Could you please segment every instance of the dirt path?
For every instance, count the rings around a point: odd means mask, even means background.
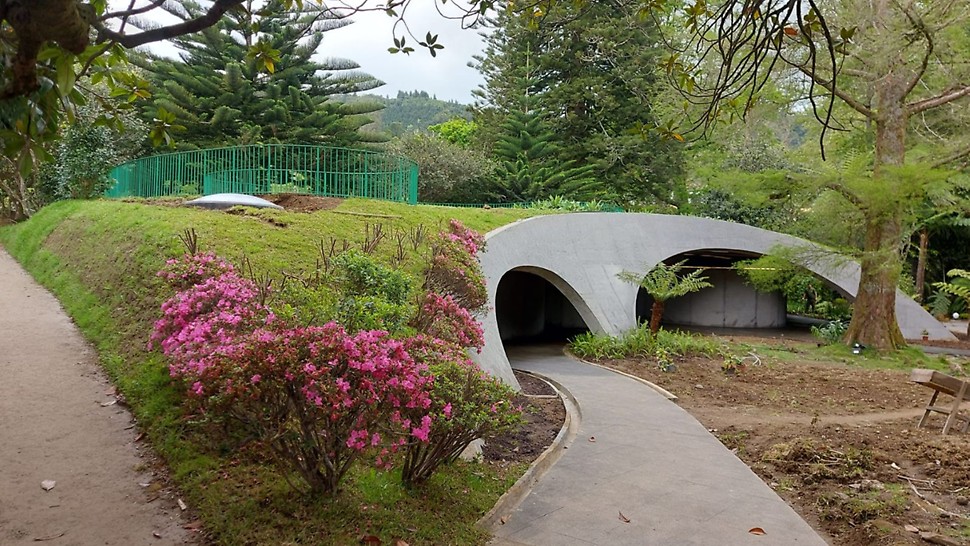
[[[119,405],[101,405],[114,400],[113,390],[96,366],[96,353],[86,342],[52,296],[33,281],[6,252],[0,249],[0,544],[95,545],[185,544],[189,538],[173,500],[159,495],[147,460],[140,452],[130,413]],[[48,492],[40,487],[43,480],[54,480],[57,484]]]
[[[822,425],[843,425],[847,426],[879,423],[904,419],[914,419],[920,417],[924,412],[923,408],[847,415],[817,415],[785,413],[765,413],[754,407],[728,411],[722,407],[687,407],[688,411],[703,423],[716,422],[721,427],[733,426],[744,427],[763,425],[809,425],[813,424]]]

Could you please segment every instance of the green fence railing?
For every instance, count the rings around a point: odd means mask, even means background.
[[[264,144],[186,151],[145,157],[114,167],[109,176],[117,182],[105,193],[109,197],[154,197],[197,194],[208,195],[227,192],[249,194],[299,193],[336,197],[364,197],[417,204],[418,165],[407,158],[372,151],[310,145],[278,144]]]

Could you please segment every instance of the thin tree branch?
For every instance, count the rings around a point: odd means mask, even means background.
[[[931,168],[941,168],[953,162],[964,158],[970,156],[970,144],[964,148],[956,151],[947,156],[940,159],[931,164]]]
[[[911,103],[906,106],[907,110],[911,114],[917,113],[940,106],[959,99],[970,94],[970,85],[963,84],[962,86],[943,93],[934,97]]]
[[[137,8],[131,8],[121,11],[106,13],[97,19],[98,22],[102,22],[109,19],[122,17],[126,18],[132,16],[144,13],[160,7],[166,0],[153,0],[150,4]]]
[[[926,48],[919,68],[907,84],[903,97],[908,96],[918,84],[921,80],[927,69],[929,60],[934,50],[934,42],[932,33],[926,27],[925,23],[920,19],[918,15],[913,14],[909,8],[899,5],[899,7],[916,30],[922,34],[926,40]]]
[[[861,210],[865,208],[865,205],[861,199],[842,185],[833,183],[826,183],[821,186],[822,189],[827,189],[836,192],[856,207]]]
[[[810,78],[819,85],[835,95],[852,108],[864,116],[870,119],[876,119],[876,113],[864,104],[846,93],[840,88],[834,88],[830,80],[826,80],[811,70],[802,65],[792,64],[795,68]]]
[[[224,14],[231,9],[242,4],[245,0],[216,0],[204,15],[173,25],[160,27],[133,35],[128,35],[108,29],[100,22],[96,23],[96,27],[99,31],[99,41],[109,40],[120,44],[124,47],[129,49],[149,43],[165,40],[200,31],[212,26],[217,23]]]

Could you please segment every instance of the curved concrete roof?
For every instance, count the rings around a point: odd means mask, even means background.
[[[616,278],[620,270],[645,271],[668,258],[690,251],[713,249],[768,254],[778,246],[813,250],[811,259],[802,265],[850,296],[855,297],[860,276],[858,264],[806,240],[745,225],[699,217],[624,213],[574,213],[535,217],[510,224],[486,234],[487,247],[480,258],[491,305],[483,319],[486,345],[481,353],[473,355],[473,359],[485,370],[511,384],[516,384],[499,334],[494,305],[498,284],[506,273],[513,270],[527,271],[541,276],[558,288],[573,305],[593,332],[617,335],[636,326],[636,302],[638,287]],[[954,339],[949,331],[909,297],[897,290],[896,315],[905,338],[917,338],[924,328],[932,339]]]

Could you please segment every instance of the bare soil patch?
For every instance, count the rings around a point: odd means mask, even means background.
[[[327,210],[335,208],[343,202],[343,199],[330,197],[322,197],[310,195],[289,193],[261,195],[258,196],[280,206],[290,212],[297,212],[308,213],[323,210]]]
[[[503,435],[486,439],[482,452],[484,460],[496,464],[507,464],[513,462],[532,462],[554,441],[564,422],[565,412],[562,402],[551,387],[542,380],[527,374],[516,371],[515,375],[523,389],[514,402],[523,407],[523,424],[515,430]]]
[[[912,529],[940,535],[946,544],[970,544],[970,435],[957,432],[941,436],[942,417],[932,417],[928,428],[915,428],[932,391],[908,381],[908,371],[868,369],[849,364],[802,361],[749,364],[732,376],[724,373],[720,359],[692,358],[678,361],[675,372],[661,372],[655,362],[630,360],[606,361],[600,363],[636,375],[662,386],[679,397],[678,403],[703,423],[798,511],[805,519],[834,545],[930,544]],[[953,400],[941,394],[941,402],[948,404]]]

